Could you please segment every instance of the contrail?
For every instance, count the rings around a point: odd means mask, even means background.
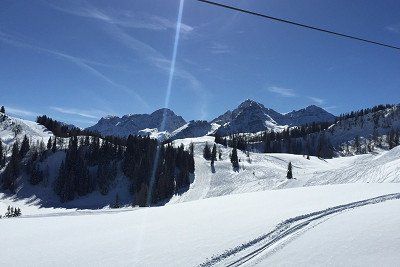
[[[168,108],[169,104],[172,86],[175,70],[176,59],[178,47],[181,28],[182,14],[183,12],[184,0],[180,0],[176,30],[173,51],[169,76],[165,99],[164,108],[167,108]],[[155,179],[158,164],[160,149],[158,145],[156,152],[155,159],[154,158],[152,173],[150,181],[149,188],[147,196],[147,206],[150,206]],[[160,131],[164,131],[166,122],[166,109],[164,109],[163,113],[163,117],[160,128]]]

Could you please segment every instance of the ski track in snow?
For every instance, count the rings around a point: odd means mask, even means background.
[[[230,249],[219,255],[214,256],[205,262],[199,265],[200,267],[219,266],[234,266],[251,265],[255,264],[283,247],[301,234],[315,227],[319,224],[340,213],[352,209],[383,202],[390,200],[400,199],[400,193],[393,194],[389,194],[333,207],[323,210],[310,213],[287,219],[279,224],[270,232],[238,246],[234,248]]]

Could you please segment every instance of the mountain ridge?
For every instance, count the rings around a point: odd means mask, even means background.
[[[121,137],[126,137],[131,134],[137,134],[141,131],[148,129],[156,129],[159,131],[164,131],[171,132],[180,127],[184,125],[186,122],[182,117],[177,115],[171,110],[167,108],[161,108],[149,114],[127,114],[120,117],[116,116],[106,116],[102,118],[94,125],[85,129],[96,132],[106,136],[113,135]],[[162,125],[164,115],[165,119],[164,125]]]
[[[334,122],[335,116],[323,109],[314,105],[309,106],[299,110],[295,110],[286,114],[282,114],[255,101],[250,99],[246,99],[233,110],[229,110],[210,121],[198,120],[193,120],[188,123],[180,116],[174,113],[171,109],[163,108],[157,110],[149,114],[128,114],[120,117],[116,116],[106,116],[102,118],[94,125],[87,128],[87,130],[99,132],[103,135],[114,135],[122,137],[126,137],[130,134],[145,134],[151,132],[146,129],[152,129],[150,136],[163,139],[168,136],[181,138],[188,137],[196,137],[200,134],[209,133],[217,133],[221,135],[226,135],[235,133],[256,132],[267,130],[281,130],[288,126],[297,126],[317,122]],[[166,116],[166,126],[161,129],[161,123],[165,114]],[[184,133],[179,133],[179,129],[187,133],[187,137]],[[190,126],[190,130],[185,126],[185,125]],[[163,133],[158,135],[157,131]]]

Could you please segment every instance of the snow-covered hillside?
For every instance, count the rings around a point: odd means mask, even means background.
[[[276,153],[271,154],[257,153],[251,153],[249,158],[244,152],[238,151],[240,162],[240,168],[238,172],[233,170],[229,155],[232,149],[217,145],[218,149],[222,152],[222,160],[217,160],[213,168],[201,155],[206,142],[211,145],[215,139],[211,137],[203,137],[190,139],[175,140],[173,144],[178,145],[182,143],[187,146],[193,141],[195,148],[195,158],[196,168],[194,181],[189,190],[182,195],[173,197],[170,203],[195,200],[223,195],[274,189],[320,185],[350,183],[400,183],[400,146],[388,151],[379,150],[379,153],[329,159],[320,159],[316,157],[310,157],[310,161],[302,155],[282,154]],[[287,165],[292,161],[295,180],[286,179]]]
[[[395,105],[395,106],[374,112],[367,113],[361,116],[355,116],[347,119],[341,120],[332,125],[326,132],[326,137],[330,139],[332,145],[337,146],[342,145],[349,141],[353,140],[356,136],[371,140],[376,139],[378,136],[385,135],[391,130],[400,129],[400,105]]]
[[[377,149],[377,153],[329,159],[321,159],[311,156],[309,160],[302,155],[282,154],[249,153],[249,158],[243,151],[238,151],[240,170],[234,172],[229,156],[233,149],[217,144],[217,148],[221,153],[222,160],[218,159],[213,167],[203,157],[203,149],[206,143],[213,146],[214,138],[209,136],[195,138],[179,139],[173,142],[176,147],[183,143],[187,149],[190,143],[194,143],[195,172],[192,183],[188,191],[173,196],[168,204],[190,201],[232,194],[296,187],[350,183],[400,183],[400,146],[388,151]],[[120,172],[115,180],[110,186],[109,193],[105,196],[96,191],[83,197],[78,197],[72,201],[65,203],[60,202],[59,198],[54,192],[52,185],[58,174],[61,162],[65,159],[65,152],[60,151],[48,156],[40,165],[43,169],[47,169],[49,174],[45,184],[33,186],[28,181],[28,177],[23,177],[18,181],[19,187],[16,197],[20,199],[34,198],[42,207],[96,208],[104,207],[114,203],[116,194],[119,194],[121,204],[130,204],[133,197],[129,191],[129,180]],[[290,180],[286,179],[287,166],[290,161],[293,166],[294,179]]]
[[[215,123],[210,123],[206,121],[190,121],[190,122],[177,129],[171,134],[171,138],[175,140],[176,139],[189,138],[205,136],[211,134],[212,134],[217,130],[220,125],[219,125]]]
[[[132,196],[129,192],[126,178],[120,172],[106,197],[95,192],[62,204],[52,190],[51,184],[65,155],[65,151],[58,151],[50,155],[43,164],[49,165],[49,179],[46,186],[33,186],[23,182],[16,195],[6,195],[0,192],[0,213],[4,213],[8,205],[21,208],[23,217],[0,219],[0,249],[7,257],[0,257],[0,265],[9,266],[34,265],[43,266],[66,265],[82,266],[93,265],[176,266],[303,265],[365,265],[372,264],[395,265],[399,262],[400,236],[398,229],[400,209],[400,146],[388,150],[378,150],[373,154],[325,159],[288,154],[270,154],[238,152],[240,167],[238,171],[233,170],[229,157],[232,149],[217,144],[222,158],[217,160],[213,166],[201,156],[205,144],[214,145],[214,136],[194,137],[172,141],[175,146],[194,144],[195,166],[194,180],[188,191],[177,194],[163,207],[109,209],[108,205],[114,201],[114,197],[118,192],[121,203],[129,203]],[[39,138],[49,136],[40,126],[28,122],[23,133],[31,133]],[[287,166],[290,161],[293,165],[294,179],[286,179]],[[190,124],[180,130],[190,129]],[[9,118],[21,124],[21,120]],[[76,210],[77,207],[92,210]],[[14,131],[7,130],[8,135]]]
[[[400,184],[349,184],[344,185],[298,188],[233,195],[152,208],[93,211],[55,211],[51,214],[41,214],[41,210],[24,215],[20,218],[0,220],[1,238],[0,248],[6,257],[0,257],[1,266],[25,266],[29,265],[42,266],[67,265],[82,266],[95,265],[132,266],[224,266],[237,262],[243,262],[247,259],[255,260],[262,266],[280,264],[291,265],[299,263],[306,265],[319,265],[325,259],[335,266],[341,263],[384,263],[388,265],[396,265],[400,260],[398,252],[400,233],[396,230],[400,219],[399,200]],[[353,262],[343,256],[352,255]],[[340,240],[350,241],[343,244]]]
[[[4,114],[0,114],[0,139],[5,145],[10,146],[17,140],[22,140],[25,134],[34,143],[42,141],[46,143],[53,134],[47,130],[44,126],[40,125],[35,122],[30,121],[12,117]]]

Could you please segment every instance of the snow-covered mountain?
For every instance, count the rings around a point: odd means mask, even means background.
[[[156,129],[161,132],[161,125],[163,120],[163,116],[165,116],[165,123],[163,131],[171,132],[182,126],[186,123],[184,119],[180,116],[176,115],[173,111],[169,109],[163,108],[156,111],[150,114],[137,114],[125,115],[121,117],[116,116],[112,116],[104,117],[99,120],[97,124],[86,129],[97,132],[98,132],[105,136],[112,135],[121,137],[125,137],[131,134],[137,134],[141,131],[147,129]]]
[[[242,103],[235,109],[232,112],[228,112],[217,118],[212,122],[219,123],[224,123],[216,132],[221,135],[226,135],[232,133],[240,133],[257,132],[262,131],[268,129],[274,129],[283,124],[284,120],[283,115],[271,109],[266,109],[263,105],[252,100],[247,100]]]
[[[286,114],[284,116],[288,124],[292,126],[310,124],[314,122],[329,122],[333,123],[335,120],[335,116],[323,109],[319,107],[314,105],[311,105],[303,109],[301,109],[297,111],[293,110],[293,111]]]
[[[321,108],[314,105],[309,106],[303,109],[285,114],[282,114],[259,103],[249,99],[242,103],[235,109],[232,111],[228,111],[222,115],[216,118],[211,122],[222,125],[217,131],[218,134],[225,135],[232,133],[252,133],[267,130],[273,130],[278,131],[288,126],[296,126],[313,123],[314,122],[334,122],[335,116]]]
[[[297,111],[293,111],[286,114],[282,114],[255,101],[248,99],[243,102],[234,110],[228,111],[209,122],[196,120],[186,123],[182,117],[177,115],[170,109],[160,109],[150,114],[135,114],[125,115],[121,117],[113,116],[102,117],[94,126],[87,128],[87,130],[98,132],[105,136],[110,135],[125,137],[131,134],[147,135],[158,140],[163,140],[169,138],[175,139],[189,137],[198,137],[217,132],[219,135],[227,135],[233,133],[253,133],[268,130],[280,131],[288,126],[302,125],[307,123],[318,122],[333,122],[336,117],[323,109],[313,105]],[[159,132],[161,129],[161,123],[164,111],[166,116],[166,122],[163,131]]]

